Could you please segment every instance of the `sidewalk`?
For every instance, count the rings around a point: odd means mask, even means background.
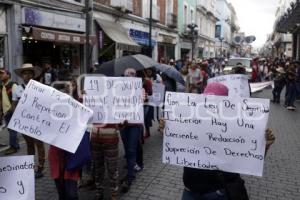
[[[5,150],[9,148],[9,134],[6,128],[2,127],[0,127],[0,153],[5,151]],[[20,135],[18,135],[19,143],[20,145],[25,143],[25,142],[22,136]]]

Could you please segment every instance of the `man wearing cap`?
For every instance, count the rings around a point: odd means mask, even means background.
[[[12,104],[12,93],[16,90],[17,86],[17,84],[10,80],[11,76],[10,72],[5,69],[1,68],[3,69],[0,69],[0,78],[2,83],[0,86],[1,92],[0,99],[1,103],[0,110],[1,110],[0,115],[0,120],[2,121],[3,117],[6,124],[6,126],[9,122],[11,118],[13,113]],[[7,155],[12,154],[17,152],[19,148],[18,136],[16,131],[9,129],[8,128],[9,136],[9,142],[10,148],[5,151],[5,155]]]
[[[31,79],[39,77],[41,75],[42,71],[39,67],[35,67],[31,64],[27,63],[28,64],[23,64],[21,68],[13,70],[16,74],[17,75],[23,79],[24,83],[24,84],[19,85],[15,91],[12,96],[13,103],[13,107],[15,108],[22,95],[23,91],[24,91],[25,87]],[[33,138],[26,135],[23,135],[24,138],[26,142],[28,155],[35,155],[35,147],[37,147],[38,155],[38,162],[37,169],[35,173],[35,177],[38,178],[44,177],[42,172],[44,168],[45,158],[45,150],[43,142],[39,140]]]

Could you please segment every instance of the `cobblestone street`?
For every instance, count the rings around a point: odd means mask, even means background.
[[[249,194],[252,200],[300,200],[300,125],[299,121],[300,117],[300,105],[297,101],[298,110],[294,112],[288,111],[281,105],[271,105],[271,112],[269,120],[269,125],[273,130],[277,140],[270,150],[265,161],[265,166],[263,178],[248,176],[244,176]],[[168,199],[173,200],[181,198],[181,194],[183,190],[182,175],[182,168],[173,166],[164,165],[161,160],[162,144],[162,135],[156,132],[157,128],[155,125],[152,130],[152,136],[146,140],[144,147],[144,159],[145,169],[138,174],[137,178],[128,194],[122,194],[120,198],[125,200],[134,199]],[[57,196],[53,181],[49,176],[48,167],[45,171],[45,177],[36,180],[36,200],[56,200]],[[84,188],[79,191],[81,200],[92,200],[94,191]],[[257,97],[269,98],[271,94],[271,90],[265,90],[264,92],[256,94]],[[123,153],[120,153],[120,170],[122,175],[124,175],[124,164]],[[25,146],[24,142],[18,155],[25,155]],[[1,140],[5,139],[4,132],[1,136]]]

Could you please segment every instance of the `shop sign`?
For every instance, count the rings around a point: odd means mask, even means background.
[[[141,45],[148,46],[149,44],[149,33],[147,32],[142,31],[133,29],[130,29],[129,32],[130,37],[136,42]],[[155,46],[156,45],[156,41],[152,39],[152,46]]]
[[[71,43],[84,44],[86,40],[86,38],[84,34],[77,34],[67,33],[55,31],[48,30],[36,28],[32,28],[32,35],[33,39],[38,40],[50,41],[54,42]],[[95,42],[95,36],[90,36],[90,43],[94,44]]]
[[[164,43],[168,43],[173,44],[173,37],[164,35],[162,37],[162,42]]]
[[[183,42],[185,41],[181,42],[181,48],[184,49],[192,49],[192,43],[188,42]]]
[[[70,30],[74,31],[85,32],[85,20],[80,18],[73,17],[67,16],[60,14],[49,12],[39,10],[26,7],[22,7],[22,24],[39,26],[48,27],[59,29]]]

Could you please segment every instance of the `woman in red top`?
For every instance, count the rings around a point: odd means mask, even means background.
[[[59,196],[59,200],[78,200],[78,188],[77,183],[80,177],[81,168],[80,170],[80,168],[72,170],[66,170],[65,167],[65,151],[54,146],[50,145],[48,157],[51,177],[54,179],[57,191]],[[72,92],[71,94],[75,97],[77,96],[75,95],[74,95],[76,88],[76,84],[75,87],[69,87],[71,86],[67,85],[66,84],[65,92],[69,94],[70,94],[70,88]]]

